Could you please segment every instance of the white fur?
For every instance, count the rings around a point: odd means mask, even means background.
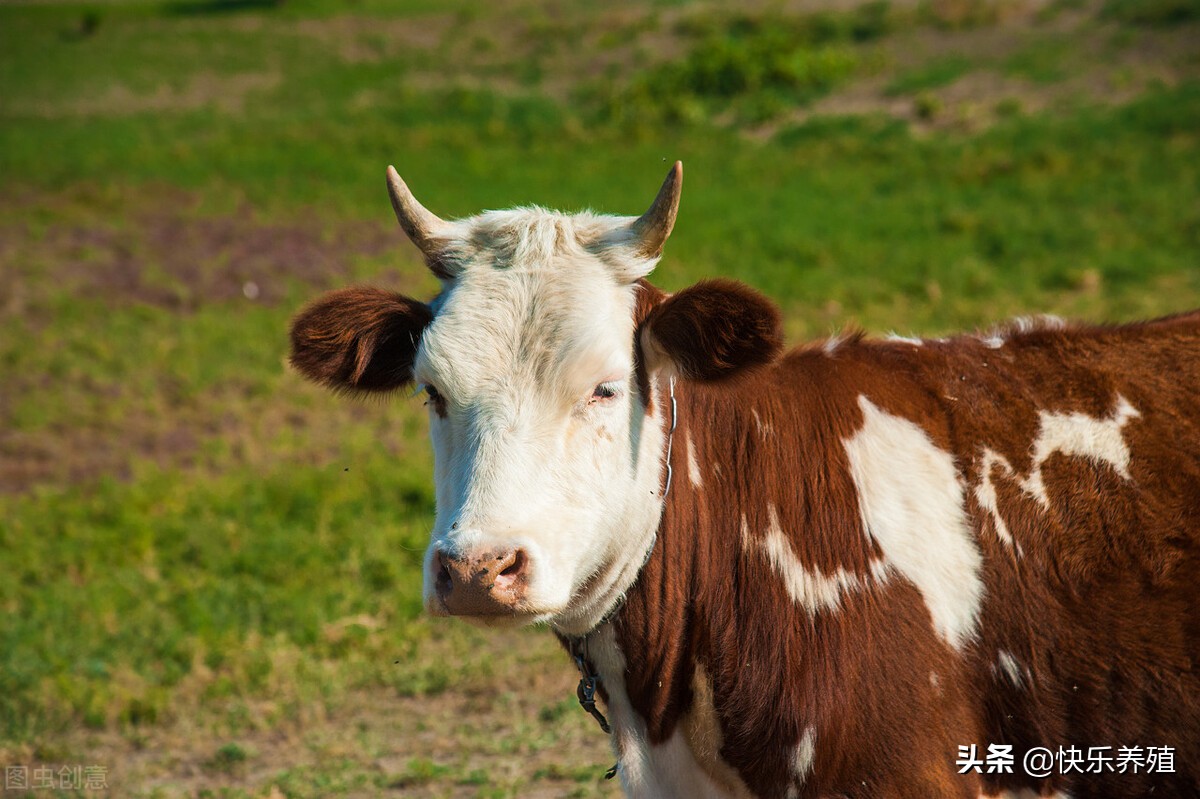
[[[1023,492],[1048,510],[1050,503],[1042,472],[1044,462],[1056,453],[1087,458],[1099,464],[1107,464],[1124,479],[1130,479],[1129,467],[1130,453],[1122,431],[1131,419],[1140,417],[1140,413],[1122,396],[1118,394],[1115,408],[1108,417],[1098,419],[1081,413],[1055,413],[1044,411],[1039,413],[1039,434],[1031,446],[1032,460],[1029,475],[1019,475],[1007,459],[986,446],[980,455],[979,480],[973,492],[979,507],[991,516],[997,537],[1014,548],[1019,556],[1022,551],[1000,513],[995,486],[992,477],[995,467],[999,467],[1003,477],[1014,480]]]
[[[1008,460],[991,449],[984,447],[979,468],[979,481],[974,490],[974,495],[981,508],[991,516],[995,533],[999,539],[1010,546],[1014,546],[1020,554],[1021,548],[1015,541],[1006,523],[1000,514],[995,486],[992,480],[993,467],[999,466],[1006,476],[1011,477],[1014,472]]]
[[[568,216],[531,208],[489,213],[451,224],[440,240],[454,275],[434,303],[435,318],[423,335],[413,368],[416,381],[435,386],[446,400],[446,418],[430,413],[435,462],[437,515],[426,560],[425,604],[437,614],[433,559],[437,549],[461,555],[513,547],[526,551],[529,582],[519,621],[548,621],[567,634],[579,634],[593,627],[632,584],[650,546],[660,517],[664,443],[658,417],[645,418],[633,374],[634,280],[654,265],[633,255],[625,240],[629,219],[582,214]],[[608,401],[590,402],[596,384],[615,380],[624,390]]]
[[[1033,466],[1029,475],[1021,484],[1022,489],[1041,503],[1044,508],[1049,508],[1049,501],[1042,475],[1042,465],[1054,453],[1088,458],[1098,463],[1108,463],[1124,480],[1130,478],[1128,469],[1130,454],[1121,430],[1131,419],[1140,417],[1140,413],[1122,396],[1118,395],[1115,409],[1108,418],[1099,419],[1080,413],[1052,413],[1043,411],[1039,413],[1040,425],[1039,435],[1033,446]]]
[[[991,349],[1001,349],[1007,342],[1008,336],[1012,334],[1022,334],[1039,330],[1057,330],[1064,329],[1068,324],[1060,317],[1052,315],[1034,315],[1014,318],[1007,324],[979,336],[979,340],[987,347]]]
[[[858,495],[863,526],[884,552],[888,565],[913,583],[923,595],[936,630],[953,648],[960,649],[975,636],[982,599],[981,556],[969,526],[963,503],[963,486],[950,453],[939,449],[916,423],[883,412],[862,395],[858,401],[864,417],[863,429],[844,442]]]
[[[793,753],[790,764],[793,782],[788,788],[785,794],[785,799],[796,799],[799,795],[802,788],[812,770],[815,756],[815,728],[809,725],[805,730]]]
[[[844,343],[845,337],[841,334],[835,334],[826,339],[822,344],[822,350],[825,355],[832,357],[840,346]]]
[[[696,453],[694,442],[689,433],[686,437],[686,452],[688,476],[691,483],[694,487],[699,488],[703,486],[703,480],[701,471]]]
[[[1066,328],[1067,324],[1063,318],[1050,314],[1037,314],[1029,316],[1019,317],[1012,320],[1008,325],[1018,333],[1026,333],[1041,330],[1060,330]]]
[[[618,645],[611,625],[605,623],[587,638],[587,654],[599,674],[609,698],[607,706],[613,729],[613,744],[619,765],[618,773],[626,795],[632,799],[667,799],[671,797],[697,797],[701,799],[747,799],[750,795],[731,768],[723,772],[720,763],[709,762],[719,748],[719,742],[710,741],[702,742],[695,739],[696,725],[688,726],[688,718],[668,740],[656,746],[649,745],[644,721],[632,707],[624,681],[626,661]],[[713,780],[698,761],[692,747],[699,747],[710,768],[722,773],[724,785]],[[710,698],[698,697],[701,704],[692,711],[715,715]],[[719,730],[707,729],[707,735],[719,735]],[[702,670],[697,676],[707,685]],[[688,728],[692,733],[691,741],[683,728]],[[707,719],[700,726],[713,726]]]
[[[989,349],[999,349],[1003,347],[1006,342],[1003,336],[994,333],[980,339]]]
[[[750,411],[757,431],[761,437],[766,438],[773,434],[773,428],[769,422],[764,422],[755,408],[751,408]]]
[[[665,799],[669,797],[694,797],[702,799],[750,799],[753,795],[748,792],[728,790],[714,782],[701,767],[681,734],[677,731],[664,743],[650,749],[654,788],[648,783],[636,790],[626,789],[630,797],[652,797]]]
[[[1014,687],[1023,687],[1024,683],[1023,672],[1022,668],[1010,652],[1003,650],[999,650],[997,654],[997,662],[993,669],[993,673],[1004,673],[1008,678]]]
[[[840,567],[830,576],[815,568],[807,567],[799,561],[789,543],[787,534],[782,530],[776,509],[773,505],[768,505],[768,527],[762,537],[752,536],[744,515],[742,519],[742,541],[745,548],[758,550],[782,579],[792,601],[804,608],[811,614],[838,609],[843,595],[859,591],[864,588],[864,579]],[[876,577],[881,581],[886,576],[882,569],[876,569]]]
[[[705,775],[710,792],[717,791],[719,795],[739,799],[748,799],[754,796],[734,768],[722,759],[720,754],[723,743],[723,735],[715,705],[712,685],[702,664],[695,661],[692,680],[692,702],[688,712],[680,721],[676,738],[681,735],[696,765]],[[675,795],[685,796],[692,794],[676,782]]]
[[[815,728],[810,726],[805,729],[804,733],[793,754],[792,765],[793,776],[802,784],[812,771],[815,757]]]
[[[619,763],[618,774],[627,797],[649,797],[657,795],[649,791],[657,789],[644,720],[633,709],[625,684],[626,660],[616,641],[615,634],[611,624],[604,624],[586,637],[587,655],[595,668],[606,691],[608,715],[613,729],[612,744]]]

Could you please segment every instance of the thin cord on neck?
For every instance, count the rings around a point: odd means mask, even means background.
[[[677,407],[675,393],[675,378],[673,374],[669,379],[669,383],[671,414],[671,425],[668,432],[668,437],[666,457],[666,479],[662,497],[664,500],[669,492],[673,476],[673,470],[671,462],[673,443],[673,435],[675,431],[677,423]]]

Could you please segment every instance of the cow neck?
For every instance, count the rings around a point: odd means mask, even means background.
[[[593,628],[580,636],[561,636],[581,676],[577,689],[577,698],[582,708],[595,718],[602,731],[607,734],[611,733],[611,727],[602,712],[596,707],[595,698],[601,685],[601,679],[589,655],[588,640],[590,636],[613,620],[623,607],[631,586]],[[665,479],[660,499],[664,507],[671,488],[673,476],[672,458],[674,434],[678,424],[678,409],[675,391],[676,379],[672,375],[668,382],[671,417],[665,451]],[[651,558],[657,545],[658,531],[656,527],[639,572]],[[615,768],[605,776],[610,779],[615,773]]]

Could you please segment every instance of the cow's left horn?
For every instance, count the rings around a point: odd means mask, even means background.
[[[433,239],[448,223],[428,210],[418,202],[392,165],[387,167],[388,188],[391,200],[398,222],[412,242],[429,258],[435,254]]]
[[[653,203],[647,211],[633,223],[633,230],[636,236],[637,246],[640,254],[647,258],[656,258],[661,255],[666,241],[672,230],[676,219],[680,200],[682,184],[682,161],[676,161],[667,175]]]

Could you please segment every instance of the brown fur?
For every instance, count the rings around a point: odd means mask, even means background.
[[[779,313],[767,299],[742,284],[725,278],[701,282],[666,298],[655,306],[643,323],[657,346],[671,354],[682,376],[699,381],[719,380],[746,368],[768,362],[776,357],[782,348],[782,329]]]
[[[413,362],[421,334],[432,319],[432,313],[427,305],[401,295],[370,287],[352,287],[327,293],[300,313],[292,323],[290,363],[309,379],[337,390],[371,392],[394,390],[410,382]]]
[[[796,350],[730,384],[682,379],[675,389],[679,408],[673,482],[653,553],[614,623],[627,663],[627,689],[654,745],[669,739],[691,707],[694,662],[709,675],[723,743],[721,758],[761,797],[783,796],[791,786],[803,797],[971,797],[1003,789],[1066,790],[1073,799],[1200,795],[1200,594],[1200,313],[1124,327],[1082,327],[1014,333],[996,350],[969,336],[923,346],[852,338],[827,353],[820,348]],[[960,654],[937,636],[920,593],[900,576],[843,597],[841,609],[810,614],[795,605],[767,561],[741,544],[741,526],[761,531],[771,502],[800,562],[830,574],[839,566],[867,581],[874,545],[864,534],[843,443],[861,427],[860,393],[887,412],[916,422],[937,446],[955,455],[984,562],[985,597],[978,637]],[[1131,452],[1129,482],[1105,465],[1058,454],[1042,466],[1051,509],[1045,511],[998,472],[993,476],[1001,512],[1024,554],[1019,558],[995,537],[990,516],[974,503],[981,449],[990,446],[1024,474],[1038,430],[1038,410],[1109,415],[1119,392],[1142,413],[1122,430]],[[1028,746],[1065,747],[1174,746],[1176,774],[1081,774],[1038,780],[1023,775],[1020,760]],[[652,311],[645,324],[689,375],[706,375],[707,359],[727,364],[726,352],[703,335],[659,335]],[[1014,775],[956,774],[958,745],[1013,744]],[[789,773],[790,758],[806,727],[816,730],[814,770],[802,783]],[[1023,689],[993,667],[1001,649],[1030,669]],[[690,437],[704,475],[699,489],[687,479],[683,440]],[[698,319],[673,323],[673,330],[701,331]]]

